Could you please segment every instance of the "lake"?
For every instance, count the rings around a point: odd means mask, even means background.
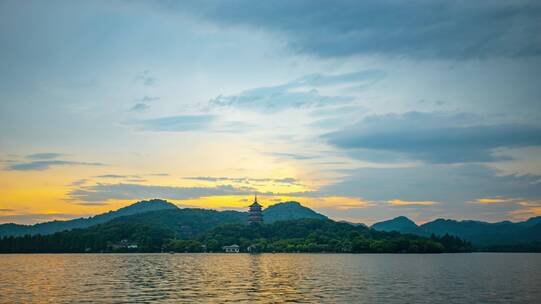
[[[182,303],[186,302],[201,303],[274,303],[279,302],[314,303],[541,303],[541,254],[525,253],[471,253],[465,254],[280,254],[58,254],[0,255],[0,303]]]

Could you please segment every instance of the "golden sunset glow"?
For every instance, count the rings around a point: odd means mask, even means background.
[[[404,201],[396,199],[394,200],[389,200],[388,203],[392,205],[432,205],[437,204],[437,202],[429,201]]]
[[[480,203],[484,203],[488,204],[495,203],[502,203],[515,201],[513,199],[495,198],[484,198],[482,199],[478,199],[477,202]]]

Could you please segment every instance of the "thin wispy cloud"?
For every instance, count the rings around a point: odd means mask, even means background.
[[[129,110],[131,111],[138,112],[142,112],[150,108],[150,106],[144,103],[137,103]]]
[[[136,76],[136,82],[142,83],[143,85],[148,86],[152,86],[156,84],[158,79],[151,75],[151,72],[148,70],[144,70],[144,71]]]
[[[105,166],[105,164],[97,162],[82,162],[78,161],[56,160],[45,160],[43,161],[39,161],[25,162],[12,164],[7,167],[8,170],[17,171],[41,171],[49,169],[53,167],[64,166]]]
[[[99,175],[95,177],[100,178],[118,179],[133,178],[137,178],[140,176],[138,175],[131,175],[113,174],[106,174],[102,175]]]
[[[54,159],[63,156],[63,154],[59,153],[55,153],[50,152],[46,153],[38,153],[27,155],[26,158],[31,159],[41,160],[45,160]]]
[[[484,198],[478,199],[475,201],[476,203],[487,204],[495,204],[504,203],[515,202],[518,200],[516,199],[508,198],[496,197],[494,198]]]
[[[218,118],[214,115],[201,114],[199,115],[181,115],[165,117],[134,121],[133,123],[137,129],[145,131],[164,132],[183,132],[203,130],[207,130],[211,128],[213,122]]]
[[[149,109],[150,107],[149,103],[151,103],[160,99],[160,97],[152,96],[148,96],[146,95],[141,98],[139,98],[135,99],[136,103],[136,104],[131,107],[130,111],[137,112],[143,112]]]
[[[0,216],[0,222],[15,223],[13,222],[24,224],[32,224],[38,222],[45,222],[53,220],[67,220],[83,216],[79,214],[61,213],[26,213],[28,214],[4,215]]]
[[[314,156],[307,155],[294,153],[282,152],[274,152],[270,154],[272,155],[281,158],[293,159],[298,160],[306,160],[313,159],[316,157]]]
[[[162,198],[175,200],[192,199],[209,196],[224,195],[248,195],[254,193],[255,189],[248,187],[236,187],[228,185],[222,185],[214,187],[180,187],[168,186],[146,185],[123,183],[117,184],[98,184],[74,189],[67,194],[71,200],[97,202],[111,200],[138,200],[157,197]]]
[[[438,204],[437,202],[429,201],[404,201],[399,199],[396,199],[392,200],[386,201],[390,204],[394,206],[428,206]]]
[[[49,169],[52,167],[63,166],[105,166],[105,164],[98,162],[73,161],[71,160],[57,159],[66,155],[60,153],[46,152],[44,153],[37,153],[26,155],[25,158],[30,161],[13,160],[9,162],[6,168],[7,170],[16,171],[41,171]]]
[[[228,177],[206,177],[203,176],[199,177],[185,177],[182,179],[193,180],[205,181],[214,182],[222,182],[227,181],[225,182],[246,183],[274,183],[287,184],[296,185],[298,184],[298,180],[294,178],[277,178],[279,179],[271,178],[258,178],[242,177],[238,178]]]
[[[155,101],[160,100],[160,97],[154,96],[148,96],[146,95],[141,98],[136,99],[136,101],[143,103],[147,103]]]
[[[209,104],[212,106],[218,106],[222,107],[227,106],[262,111],[279,111],[291,108],[313,108],[346,103],[353,101],[355,97],[344,95],[326,95],[320,92],[319,88],[334,86],[358,84],[367,82],[371,84],[383,78],[385,74],[381,71],[369,70],[360,72],[332,75],[314,74],[305,76],[288,83],[274,86],[256,88],[247,90],[236,95],[218,96],[210,100]]]

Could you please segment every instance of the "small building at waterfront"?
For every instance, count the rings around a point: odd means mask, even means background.
[[[224,246],[221,248],[227,253],[239,253],[240,251],[240,246],[233,244],[234,245]]]

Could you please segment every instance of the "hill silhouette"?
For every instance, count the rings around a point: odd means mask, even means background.
[[[263,213],[265,222],[271,223],[277,221],[289,220],[302,218],[325,219],[329,219],[323,215],[318,213],[311,209],[303,206],[299,202],[293,201],[289,201],[287,202],[279,203],[268,207],[264,209]]]
[[[82,218],[66,221],[54,221],[31,225],[4,224],[0,226],[0,237],[32,235],[48,235],[64,231],[77,230],[94,227],[98,225],[104,229],[110,227],[120,235],[129,234],[130,227],[136,230],[146,227],[155,232],[161,231],[171,237],[190,238],[201,235],[217,227],[228,224],[246,224],[248,217],[247,212],[233,211],[219,211],[196,208],[179,208],[175,205],[164,200],[154,199],[153,200],[141,201],[117,210],[86,218]],[[534,217],[522,222],[515,223],[508,221],[493,223],[467,220],[463,221],[444,219],[439,219],[420,225],[402,215],[393,219],[376,223],[370,227],[374,230],[388,232],[395,232],[428,238],[432,236],[438,237],[453,236],[470,242],[479,249],[497,251],[541,251],[541,217]],[[278,221],[284,221],[304,219],[329,220],[327,217],[303,206],[297,202],[292,201],[275,204],[263,210],[264,224],[272,224]],[[361,224],[343,223],[364,229],[368,228]],[[83,233],[91,233],[96,230],[91,229]]]
[[[489,249],[504,248],[520,250],[521,247],[527,248],[538,247],[541,249],[541,217],[534,217],[522,222],[515,223],[508,221],[494,223],[490,223],[481,221],[465,220],[461,221],[446,219],[439,219],[420,225],[418,225],[406,217],[398,217],[391,220],[376,223],[371,226],[374,229],[382,231],[392,231],[423,236],[429,236],[433,234],[437,236],[442,236],[446,234],[453,235],[472,242],[475,246]]]
[[[74,219],[65,221],[54,221],[30,225],[6,224],[0,225],[0,237],[5,236],[13,236],[34,235],[38,234],[45,235],[57,232],[79,228],[84,228],[99,224],[104,223],[117,218],[129,215],[141,215],[131,219],[152,222],[161,222],[161,225],[175,229],[179,229],[178,224],[187,219],[187,213],[196,217],[204,213],[196,210],[205,210],[207,209],[189,208],[179,208],[175,205],[165,200],[157,199],[141,201],[119,209],[91,217]],[[265,222],[270,223],[279,220],[287,220],[303,218],[309,218],[326,219],[326,217],[316,212],[309,208],[303,206],[297,202],[291,201],[276,204],[266,208],[263,212]],[[247,215],[245,212],[231,211],[226,211],[222,213],[209,213],[216,215],[216,218],[208,217],[208,225],[212,226],[214,222],[220,223],[231,222],[241,222],[247,220]],[[151,211],[161,211],[165,212],[158,213],[146,214]]]
[[[16,236],[42,234],[42,235],[51,234],[56,232],[78,228],[84,228],[103,223],[122,216],[131,215],[150,211],[178,209],[176,205],[161,199],[154,199],[137,202],[128,206],[116,210],[86,218],[80,218],[64,221],[51,221],[32,225],[4,224],[0,225],[0,237],[5,236]]]
[[[471,244],[454,237],[430,238],[395,233],[381,232],[361,226],[356,226],[327,219],[318,219],[308,218],[259,224],[249,224],[245,221],[237,222],[229,222],[242,213],[231,211],[222,212],[202,209],[182,209],[174,215],[178,221],[173,225],[168,221],[149,221],[150,218],[163,220],[168,210],[153,211],[145,213],[121,217],[105,223],[82,229],[75,229],[48,235],[40,235],[17,237],[5,237],[0,240],[0,253],[71,253],[94,252],[161,252],[166,251],[189,252],[221,252],[224,245],[239,244],[242,251],[247,251],[249,247],[255,246],[259,252],[337,252],[360,253],[434,253],[471,251]],[[190,233],[186,233],[189,226]]]

